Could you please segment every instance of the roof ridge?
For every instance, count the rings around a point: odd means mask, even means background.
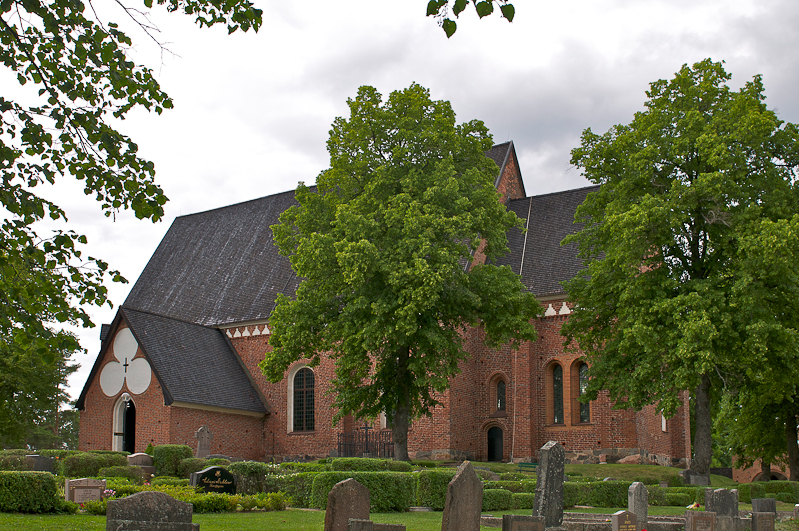
[[[220,330],[217,327],[204,325],[190,320],[180,319],[165,315],[146,310],[135,308],[124,304],[119,307],[119,311],[131,311],[156,317],[176,322],[202,327],[211,330]]]
[[[519,201],[536,198],[539,198],[556,195],[572,193],[581,191],[593,188],[599,188],[599,185],[591,185],[580,188],[576,188],[546,193],[547,194],[534,195],[516,199],[512,199],[509,201]]]
[[[294,189],[276,193],[256,198],[227,205],[178,216],[174,219],[180,219],[198,215],[200,215],[232,208],[267,199],[289,194],[296,194],[296,188]],[[316,184],[311,185],[307,188],[316,188]]]

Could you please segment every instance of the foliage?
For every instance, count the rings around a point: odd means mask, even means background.
[[[289,499],[289,503],[294,507],[300,507],[307,508],[312,507],[312,498],[314,481],[316,476],[322,472],[298,472],[300,473],[269,475],[265,476],[263,482],[263,492],[284,492]]]
[[[314,477],[311,500],[311,506],[315,508],[326,509],[328,494],[335,484],[351,477],[369,489],[371,512],[383,512],[406,511],[413,503],[416,485],[416,479],[413,474],[392,472],[320,472]]]
[[[101,468],[112,467],[122,467],[127,466],[127,460],[124,454],[118,453],[109,453],[103,454],[91,452],[93,453],[79,453],[65,458],[63,468],[64,475],[75,478],[98,476]]]
[[[336,471],[384,471],[409,472],[413,468],[410,463],[402,461],[396,461],[392,459],[362,458],[337,458],[332,460],[331,465],[331,470]]]
[[[271,348],[260,366],[270,381],[281,381],[289,364],[308,357],[317,366],[321,351],[335,360],[336,369],[332,384],[337,419],[351,413],[360,418],[372,418],[384,411],[392,426],[396,459],[407,461],[407,431],[409,421],[429,412],[458,370],[458,363],[468,356],[464,346],[464,327],[481,326],[491,347],[536,338],[531,319],[542,311],[534,296],[524,290],[519,277],[508,268],[475,262],[478,247],[488,262],[507,251],[506,231],[522,222],[502,205],[494,185],[498,166],[483,154],[493,144],[483,122],[473,121],[457,125],[449,102],[431,100],[428,90],[414,83],[409,88],[391,93],[386,102],[373,87],[361,87],[356,98],[348,100],[350,119],[336,118],[327,144],[332,166],[318,177],[316,191],[301,184],[295,193],[298,204],[281,213],[279,224],[272,227],[275,242],[301,281],[293,299],[280,294],[271,318]]]
[[[586,353],[590,367],[586,400],[593,400],[605,389],[617,406],[639,408],[652,403],[670,416],[681,403],[680,390],[692,390],[696,424],[695,454],[692,464],[699,473],[707,472],[711,457],[710,401],[712,390],[724,382],[775,382],[766,399],[775,402],[792,395],[799,370],[797,280],[799,276],[799,222],[796,181],[799,164],[799,129],[793,124],[785,124],[765,106],[762,81],[759,75],[735,92],[726,85],[730,77],[720,64],[706,60],[681,69],[672,80],[651,83],[645,110],[636,114],[630,125],[616,125],[603,135],[584,130],[581,146],[572,150],[572,163],[582,168],[584,176],[600,186],[578,209],[574,220],[585,224],[580,232],[565,239],[563,243],[577,242],[587,268],[565,286],[577,309],[562,329],[569,342]]]
[[[153,457],[154,447],[151,441],[143,452],[147,454]]]
[[[278,465],[279,469],[297,472],[324,471],[330,471],[330,465],[326,463],[310,462],[283,462]]]
[[[447,486],[454,476],[456,472],[453,468],[446,470],[423,470],[418,475],[416,491],[416,506],[430,507],[437,511],[442,511],[445,504]]]
[[[752,498],[757,499],[764,498],[765,494],[764,483],[756,482],[751,483],[743,483],[738,486],[739,494],[739,501],[742,503],[751,503]]]
[[[9,471],[25,471],[32,470],[32,463],[26,459],[24,455],[0,455],[0,470]]]
[[[503,489],[515,493],[535,493],[536,481],[532,480],[511,481],[501,480],[499,481],[484,481],[484,489]]]
[[[482,511],[490,511],[511,510],[513,503],[513,494],[509,491],[501,489],[483,489],[483,498]]]
[[[210,466],[223,466],[227,467],[230,463],[229,459],[219,458],[214,458],[210,459],[202,458],[192,458],[183,459],[179,462],[177,472],[178,477],[185,478],[189,478],[192,473],[201,471]]]
[[[140,484],[144,483],[146,474],[141,467],[125,465],[123,466],[116,466],[100,468],[96,476],[108,478],[115,477],[126,478],[135,483]]]
[[[189,486],[189,479],[183,478],[176,478],[163,476],[161,477],[154,477],[148,482],[153,486]]]
[[[694,502],[690,495],[681,493],[671,492],[666,493],[665,505],[670,506],[679,506],[686,507]]]
[[[57,509],[58,491],[55,476],[47,472],[33,472],[25,471],[21,472],[4,471],[0,473],[0,512],[13,512],[36,513],[51,512]]]
[[[534,506],[535,493],[522,492],[520,493],[512,493],[512,510],[527,509],[532,509]]]
[[[501,480],[506,481],[517,481],[528,480],[531,476],[527,474],[519,472],[506,472],[499,475]]]
[[[154,447],[153,452],[153,459],[156,470],[156,475],[179,477],[178,468],[181,461],[193,457],[193,451],[188,445],[170,445],[159,445]]]
[[[457,18],[467,7],[469,0],[429,0],[427,7],[427,16],[433,16],[437,19],[439,24],[445,32],[448,38],[452,36],[457,29],[457,24],[451,17]],[[471,0],[479,17],[482,18],[493,13],[495,2],[498,6],[502,17],[512,23],[515,13],[515,7],[507,0]]]

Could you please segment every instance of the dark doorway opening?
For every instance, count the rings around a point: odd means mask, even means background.
[[[493,427],[488,430],[487,438],[488,446],[488,452],[487,461],[498,462],[503,461],[503,432],[501,428],[497,427]]]
[[[122,423],[123,425],[123,439],[122,450],[131,453],[135,453],[135,437],[136,415],[136,409],[132,400],[128,400],[124,406]]]

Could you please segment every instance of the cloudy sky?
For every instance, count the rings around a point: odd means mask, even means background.
[[[433,98],[450,100],[459,120],[482,119],[498,142],[515,141],[528,196],[587,185],[579,170],[569,165],[569,153],[587,126],[600,133],[617,123],[628,123],[642,107],[649,82],[670,77],[682,66],[707,58],[725,61],[735,89],[756,74],[763,74],[768,105],[785,120],[799,123],[799,31],[799,2],[792,0],[562,0],[555,2],[516,0],[516,19],[511,25],[496,14],[479,22],[473,8],[461,15],[457,32],[449,41],[433,19],[425,17],[426,0],[309,0],[302,2],[254,0],[265,13],[261,31],[228,36],[224,28],[200,29],[187,17],[155,9],[151,16],[172,53],[164,54],[135,31],[133,57],[154,69],[163,87],[175,100],[176,108],[159,116],[141,111],[120,126],[139,143],[141,153],[155,163],[159,181],[169,198],[164,222],[141,222],[124,212],[111,221],[71,182],[48,192],[69,213],[69,228],[88,236],[87,254],[103,258],[134,283],[174,218],[295,188],[298,181],[313,183],[317,174],[327,167],[326,138],[333,119],[346,113],[346,101],[362,85],[373,85],[384,94],[417,82],[431,90]],[[99,328],[79,332],[86,353],[75,358],[83,368],[70,379],[70,395],[78,397],[99,349]],[[109,290],[115,307],[123,302],[131,285],[115,285]],[[111,322],[115,308],[91,309],[96,324]],[[106,16],[120,18],[110,7]]]

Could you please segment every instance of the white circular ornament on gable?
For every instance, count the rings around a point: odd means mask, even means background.
[[[101,389],[106,396],[114,396],[121,390],[125,379],[125,373],[121,363],[115,361],[111,361],[104,367],[100,375],[100,383]]]
[[[128,362],[133,359],[138,349],[138,344],[131,331],[129,328],[124,328],[118,332],[114,340],[113,347],[114,355],[119,362],[124,362],[127,357]]]
[[[148,389],[151,379],[151,370],[148,362],[143,358],[138,358],[133,360],[127,368],[126,379],[129,390],[134,394],[140,394]]]

